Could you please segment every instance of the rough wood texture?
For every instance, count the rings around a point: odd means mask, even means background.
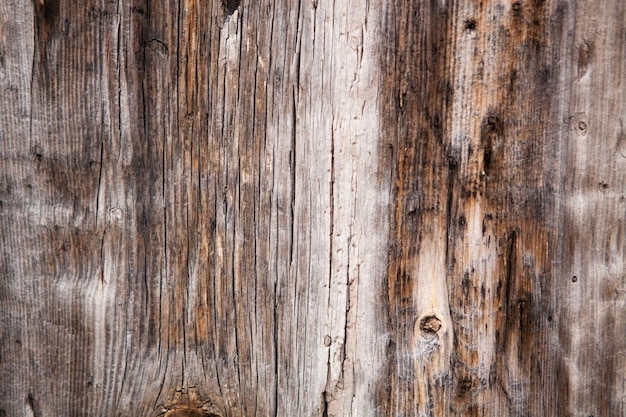
[[[319,416],[624,416],[626,409],[626,6],[622,0],[430,0],[426,1],[322,0],[118,0],[0,0],[0,416]]]

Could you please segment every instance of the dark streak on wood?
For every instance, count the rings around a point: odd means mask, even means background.
[[[226,15],[231,15],[235,12],[234,11],[238,9],[240,4],[240,0],[222,0],[222,4],[224,8]]]
[[[439,235],[435,229],[436,222],[446,223],[449,198],[448,191],[450,158],[445,140],[452,89],[447,79],[446,64],[448,49],[447,32],[450,28],[450,11],[435,1],[425,2],[387,2],[384,27],[389,39],[382,50],[383,68],[389,68],[380,84],[383,127],[381,136],[390,141],[393,151],[393,207],[390,212],[390,244],[388,276],[388,298],[390,323],[395,349],[391,353],[388,374],[382,379],[390,381],[391,387],[382,414],[415,415],[420,410],[439,408],[443,379],[428,380],[429,365],[414,355],[416,339],[422,337],[415,323],[417,317],[425,312],[415,308],[419,282],[435,278],[414,276],[422,246],[446,239],[447,235]],[[420,379],[426,385],[418,387]]]
[[[59,20],[60,14],[60,0],[32,0],[34,8],[39,38],[45,47],[51,36],[55,35],[55,26]]]

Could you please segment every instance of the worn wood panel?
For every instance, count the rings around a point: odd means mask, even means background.
[[[622,46],[617,53],[611,46],[624,44],[624,9],[603,2],[516,2],[406,3],[387,8],[387,31],[398,35],[388,44],[386,63],[396,69],[388,73],[382,88],[391,93],[387,102],[388,133],[397,136],[393,234],[388,277],[393,333],[402,337],[394,346],[390,375],[389,415],[622,415],[624,410],[623,324],[615,324],[614,311],[623,311],[624,259],[624,160],[617,154],[625,95]],[[595,134],[591,136],[588,107],[597,101]],[[600,330],[607,321],[615,332],[610,335]],[[611,296],[598,292],[609,283]],[[602,48],[593,41],[602,32]],[[619,184],[612,197],[609,182]],[[434,338],[432,323],[441,328]],[[582,286],[579,274],[588,276]]]
[[[183,411],[216,416],[618,416],[626,413],[626,201],[626,87],[626,6],[620,1],[370,1],[92,0],[81,2],[4,0],[0,1],[0,272],[0,416],[182,415]]]

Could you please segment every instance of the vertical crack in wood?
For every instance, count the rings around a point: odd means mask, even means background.
[[[163,144],[161,152],[161,192],[163,216],[162,230],[163,236],[162,254],[163,258],[163,265],[159,272],[159,302],[158,306],[159,328],[159,338],[157,352],[158,350],[159,366],[161,363],[163,353],[165,357],[165,369],[162,375],[159,394],[157,398],[161,396],[161,391],[164,387],[167,376],[167,372],[169,363],[169,326],[167,330],[168,345],[165,352],[163,352],[163,300],[164,284],[168,285],[168,268],[167,245],[168,241],[167,230],[167,184],[167,149],[168,135],[163,134]]]
[[[32,413],[33,417],[43,417],[40,412],[38,403],[36,399],[34,398],[33,394],[29,392],[27,396],[27,403]]]
[[[29,145],[31,148],[34,147],[33,138],[33,116],[34,96],[36,88],[35,87],[37,60],[38,43],[37,40],[37,30],[33,30],[33,45],[31,61],[31,71],[29,87],[29,97],[30,101],[29,106],[29,129],[28,133]]]
[[[334,111],[331,117],[331,129],[330,134],[331,138],[330,151],[330,175],[329,198],[329,248],[328,283],[328,290],[327,305],[330,305],[331,297],[333,263],[334,220],[335,210],[334,197],[336,173],[335,172],[335,128]]]
[[[289,264],[292,265],[294,257],[295,243],[295,228],[296,224],[295,213],[295,203],[297,191],[297,163],[296,159],[297,143],[297,134],[296,130],[297,122],[296,95],[295,86],[292,90],[291,105],[291,122],[292,126],[290,150],[290,179],[291,183],[290,198],[290,234],[291,236],[290,245]]]
[[[515,231],[512,231],[507,240],[506,265],[506,274],[504,306],[503,320],[504,326],[501,344],[500,348],[500,352],[504,353],[508,335],[508,330],[510,325],[509,306],[511,301],[514,284],[515,276],[516,248],[517,235]]]
[[[105,252],[104,245],[105,247],[106,227],[103,231],[100,244],[100,266],[101,270],[100,277],[100,282],[103,287],[106,283],[105,278]]]
[[[457,172],[457,160],[451,155],[447,155],[448,171],[446,210],[446,231],[445,254],[446,275],[454,269],[455,260],[454,257],[454,251],[449,249],[454,247],[454,240],[456,237],[456,228],[452,226],[454,225],[453,219],[457,210],[456,204],[454,204],[455,186],[454,188]],[[452,313],[450,310],[450,315],[452,318]]]
[[[328,393],[325,389],[322,394],[322,417],[328,417],[328,412],[330,399],[329,398]],[[330,370],[328,370],[328,375],[330,375]]]
[[[188,337],[187,332],[189,308],[190,290],[192,277],[190,272],[191,266],[190,252],[191,250],[191,233],[189,225],[189,204],[188,195],[184,197],[185,199],[184,208],[186,245],[184,249],[185,253],[185,274],[186,281],[184,287],[186,291],[182,296],[183,300],[181,300],[182,317],[180,321],[182,328],[182,338],[181,379],[181,387],[186,387],[187,373]],[[183,2],[186,0],[178,0],[177,6],[178,10],[177,19],[177,40],[176,105],[176,118],[177,136],[180,141],[187,141],[186,134],[181,127],[182,122],[181,117],[181,83],[186,94],[189,92],[185,84],[189,82],[189,74],[187,69],[189,62],[185,61],[185,68],[181,68],[181,59],[183,54],[181,45],[181,41],[189,42],[189,39],[185,39],[185,35],[190,29],[185,18],[184,7]],[[190,161],[189,165],[185,164],[183,170],[193,170],[193,148],[191,145],[188,149],[183,148],[189,155]],[[191,178],[192,172],[183,172],[184,178]],[[185,104],[189,103],[190,98],[187,95]],[[187,115],[189,109],[187,107],[183,114]],[[187,155],[182,155],[185,160]],[[183,276],[177,279],[183,279]],[[188,49],[190,45],[186,45]]]
[[[280,338],[279,329],[280,320],[279,315],[279,281],[280,275],[276,266],[273,285],[273,369],[274,384],[273,391],[273,417],[278,417],[279,413],[279,393],[280,372],[279,361],[280,357],[279,342]],[[274,37],[274,19],[276,11],[276,7],[272,7],[271,13],[267,55],[267,73],[271,75],[273,60],[272,48]],[[271,166],[272,172],[272,185],[270,193],[270,205],[274,197],[274,186],[276,183],[276,169],[277,167],[276,160],[272,158]],[[267,147],[268,141],[268,117],[269,111],[265,113],[264,122],[264,143]],[[270,94],[266,93],[271,89],[266,85],[265,105],[265,109],[270,109]]]
[[[347,357],[348,331],[349,317],[351,292],[350,273],[350,260],[351,248],[350,244],[351,242],[352,228],[350,225],[349,230],[349,235],[347,241],[347,248],[348,248],[346,256],[346,280],[345,282],[346,290],[343,330],[343,342],[341,348],[341,353],[340,374],[337,381],[337,385],[344,382],[345,374],[346,369],[345,369]],[[335,391],[336,387],[332,390]]]
[[[96,197],[95,212],[95,222],[96,230],[98,230],[99,222],[100,200],[102,189],[103,164],[104,160],[104,141],[105,140],[101,139],[99,166],[98,180]]]

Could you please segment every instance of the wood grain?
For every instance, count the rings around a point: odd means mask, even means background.
[[[626,414],[626,7],[621,0],[475,0],[382,1],[270,0],[117,0],[1,0],[0,7],[0,252],[0,416],[355,416],[618,416]]]

